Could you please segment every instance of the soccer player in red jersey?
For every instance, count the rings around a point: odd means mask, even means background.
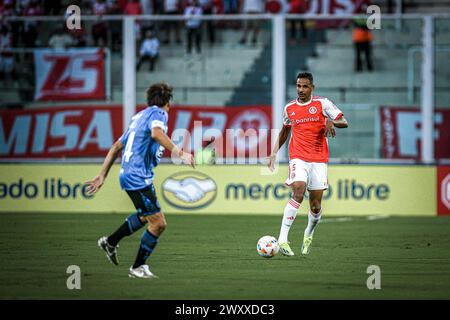
[[[291,132],[289,144],[289,172],[285,184],[291,187],[293,196],[288,202],[285,208],[279,237],[280,251],[283,255],[290,256],[295,255],[288,243],[288,234],[304,196],[306,190],[308,190],[310,209],[308,216],[308,224],[305,230],[301,252],[307,255],[310,251],[314,229],[320,220],[322,212],[321,203],[323,192],[328,188],[327,169],[327,164],[329,156],[327,137],[336,137],[335,128],[347,128],[348,124],[341,111],[328,99],[311,95],[314,89],[312,73],[303,72],[298,74],[296,83],[298,98],[288,103],[284,109],[283,126],[268,161],[269,169],[273,170],[277,152],[286,141]]]

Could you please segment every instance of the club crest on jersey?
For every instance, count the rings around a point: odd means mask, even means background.
[[[314,114],[317,113],[317,108],[313,106],[309,108],[309,112],[310,114]]]

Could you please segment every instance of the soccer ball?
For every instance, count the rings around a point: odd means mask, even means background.
[[[268,236],[266,236],[261,237],[258,241],[257,246],[257,251],[259,255],[265,258],[271,258],[277,254],[279,250],[279,245],[277,240],[275,237],[266,235]]]

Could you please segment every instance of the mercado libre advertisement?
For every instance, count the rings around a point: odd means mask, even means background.
[[[199,166],[194,170],[187,166],[161,164],[155,170],[154,185],[164,213],[187,214],[282,214],[285,205],[290,198],[290,188],[284,184],[288,171],[288,165],[280,165],[273,175],[262,165],[222,165],[218,171],[218,165]],[[324,192],[323,211],[328,216],[389,215],[420,216],[437,216],[437,168],[432,166],[362,166],[330,165],[328,170],[329,188]],[[113,166],[103,187],[95,196],[88,195],[84,182],[94,177],[100,169],[100,164],[57,165],[53,164],[1,164],[0,169],[0,212],[46,212],[109,213],[113,212],[130,213],[134,208],[126,193],[121,190],[119,184],[119,165]],[[307,213],[309,208],[307,192],[299,213]],[[420,184],[421,188],[413,187]]]

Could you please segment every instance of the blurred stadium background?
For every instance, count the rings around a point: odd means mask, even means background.
[[[315,298],[449,298],[450,199],[450,4],[444,0],[369,1],[365,0],[256,1],[200,0],[205,12],[200,18],[201,52],[187,52],[187,29],[183,12],[189,1],[43,1],[0,0],[0,196],[1,298],[122,298],[199,299],[267,298],[284,299]],[[168,214],[169,229],[154,259],[156,273],[169,272],[171,279],[158,283],[159,294],[150,296],[142,286],[126,283],[125,268],[111,270],[95,247],[97,237],[108,232],[132,210],[132,205],[117,183],[118,166],[114,167],[102,191],[94,198],[88,196],[82,184],[96,174],[108,150],[132,115],[145,105],[145,90],[151,83],[165,81],[175,88],[168,133],[182,147],[196,153],[208,139],[215,136],[217,165],[199,165],[196,171],[174,165],[167,156],[156,172],[155,184],[164,212]],[[283,183],[287,169],[287,148],[283,148],[278,173],[269,176],[263,167],[272,142],[270,128],[280,128],[283,104],[296,97],[295,82],[298,71],[311,71],[315,77],[316,95],[327,97],[342,109],[350,125],[330,142],[330,189],[324,198],[324,224],[318,232],[315,257],[286,260],[276,256],[271,265],[257,257],[254,247],[258,238],[265,234],[277,235],[282,211],[290,193]],[[380,28],[371,30],[372,70],[368,70],[364,58],[361,71],[356,70],[355,29],[370,15],[365,11],[371,4],[381,8]],[[194,191],[203,196],[189,199],[163,187],[168,180],[208,181],[212,188]],[[150,29],[161,44],[153,71],[147,61],[137,69],[142,44]],[[374,294],[365,287],[367,265],[378,264],[386,276],[382,292]],[[85,290],[67,291],[65,267],[70,264],[81,265]],[[66,20],[74,17],[65,11],[71,4],[81,8],[81,29],[68,30]],[[258,278],[281,268],[287,269],[277,290],[272,283],[259,284]],[[298,246],[305,218],[301,213],[290,238]],[[130,260],[135,243],[124,244],[123,261]],[[19,280],[28,269],[24,265],[29,258],[36,262],[25,281]],[[245,40],[244,28],[257,24],[259,32],[255,37],[252,29]],[[244,129],[235,138],[226,136],[226,129]],[[102,286],[106,282],[124,290],[119,293]],[[177,274],[181,268],[192,278],[187,280]],[[249,14],[250,2],[262,10]],[[299,212],[306,213],[309,205],[305,201]],[[221,270],[221,261],[228,261],[227,271]],[[187,243],[200,243],[193,249]],[[232,148],[224,147],[233,139]]]

